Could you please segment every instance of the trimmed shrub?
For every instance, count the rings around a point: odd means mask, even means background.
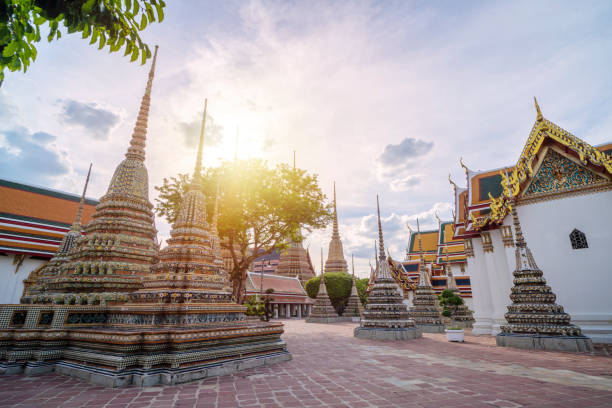
[[[368,296],[366,292],[367,290],[369,279],[367,278],[364,278],[360,279],[356,279],[356,286],[360,299],[361,303],[365,306],[368,302]]]
[[[451,317],[456,311],[458,306],[463,304],[464,302],[462,298],[453,292],[449,290],[443,290],[440,296],[439,295],[440,304],[443,308],[442,315],[447,317]]]

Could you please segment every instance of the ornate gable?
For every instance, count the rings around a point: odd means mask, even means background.
[[[598,185],[606,182],[607,180],[598,174],[584,166],[577,163],[549,147],[538,169],[525,190],[523,197],[526,198],[539,197],[545,195],[566,193],[575,190],[581,190],[587,187]]]

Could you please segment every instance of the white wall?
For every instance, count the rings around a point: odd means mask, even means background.
[[[480,237],[472,239],[474,253],[475,257],[468,257],[467,260],[466,274],[470,276],[473,300],[472,301],[475,321],[473,325],[473,334],[491,334],[492,326],[492,314],[493,308],[491,298],[491,293],[488,274],[485,263],[484,254]]]
[[[19,269],[17,274],[15,274],[16,265],[13,265],[14,255],[10,254],[7,256],[0,256],[0,304],[18,304],[23,292],[23,280],[27,278],[32,271],[47,261],[29,258],[27,255]]]
[[[547,281],[557,296],[557,301],[572,317],[572,322],[578,325],[596,342],[612,342],[612,191],[602,192],[518,206],[517,210],[525,238],[537,264],[542,270]],[[585,233],[589,248],[573,250],[568,234],[575,228]],[[503,223],[509,226],[512,222],[511,216],[507,216]]]

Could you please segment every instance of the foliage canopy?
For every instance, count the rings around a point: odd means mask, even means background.
[[[352,275],[344,273],[330,273],[324,273],[327,291],[334,308],[341,315],[347,303],[351,292],[352,282]],[[316,276],[308,280],[305,284],[305,289],[309,297],[314,299],[317,295],[320,287],[320,276]],[[368,279],[356,279],[356,285],[360,300],[364,306],[367,302],[367,296],[366,292]]]
[[[244,295],[244,286],[248,267],[257,257],[287,248],[289,241],[302,242],[304,233],[324,227],[331,219],[331,206],[325,203],[325,197],[318,184],[317,176],[300,169],[292,168],[284,164],[271,168],[263,161],[255,159],[233,162],[224,162],[219,167],[204,169],[202,176],[202,187],[207,199],[207,215],[211,219],[219,185],[219,204],[218,229],[222,247],[230,252],[233,263],[231,274],[233,293],[236,300],[242,302]],[[156,202],[156,213],[172,223],[176,219],[182,198],[191,180],[188,175],[180,175],[163,180],[163,184],[155,189],[160,193]]]
[[[4,70],[26,72],[29,65],[36,59],[37,51],[34,44],[41,40],[41,26],[48,24],[50,30],[46,39],[50,42],[61,37],[60,22],[69,33],[81,32],[83,39],[90,38],[90,44],[95,44],[100,49],[107,48],[111,53],[123,49],[125,56],[130,56],[130,61],[135,61],[140,57],[142,65],[151,55],[149,47],[142,41],[139,32],[145,29],[149,23],[164,20],[164,0],[0,0],[0,86],[4,77]]]

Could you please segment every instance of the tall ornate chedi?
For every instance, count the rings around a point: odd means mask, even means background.
[[[301,243],[291,241],[288,248],[283,252],[281,253],[278,265],[275,274],[292,278],[297,276],[303,286],[306,281],[316,276],[309,260],[308,252],[303,247]]]
[[[156,47],[146,87],[128,150],[123,161],[116,168],[106,193],[100,200],[92,219],[84,229],[85,235],[77,241],[69,262],[61,266],[60,276],[48,282],[49,298],[53,303],[89,303],[120,303],[128,300],[130,293],[140,288],[143,276],[149,273],[151,265],[157,261],[158,249],[156,242],[153,208],[148,196],[148,173],[144,163],[146,138],[152,86],[157,55]]]
[[[409,310],[409,314],[416,324],[423,332],[432,333],[443,333],[445,328],[441,318],[438,298],[434,291],[429,278],[422,249],[420,227],[417,219],[419,251],[420,253],[419,276],[419,282],[414,290],[413,305]]]
[[[348,273],[347,263],[344,257],[343,248],[339,233],[337,212],[336,199],[336,194],[335,181],[334,184],[334,197],[333,206],[334,204],[333,221],[332,237],[329,244],[328,257],[325,263],[325,273],[334,272],[341,272]]]
[[[320,281],[319,290],[313,306],[310,315],[305,319],[306,323],[331,323],[338,322],[340,319],[331,301],[327,292],[324,276],[323,268],[320,275]]]
[[[421,331],[415,327],[415,323],[408,314],[407,307],[403,302],[403,298],[399,287],[391,275],[384,249],[383,232],[380,217],[380,209],[377,195],[377,206],[379,241],[379,253],[376,277],[366,305],[360,325],[354,331],[354,336],[360,338],[386,340],[404,340],[422,337]]]
[[[60,267],[70,259],[69,256],[78,240],[82,235],[82,215],[84,202],[88,184],[90,177],[92,165],[90,164],[82,194],[74,221],[70,229],[61,241],[57,251],[48,263],[45,264],[33,271],[24,282],[24,293],[21,299],[21,303],[41,303],[46,298],[45,293],[47,289],[47,281],[52,278],[58,275],[60,271]]]
[[[579,327],[570,323],[571,318],[569,314],[565,313],[563,307],[555,303],[557,297],[552,291],[551,287],[547,285],[543,273],[536,264],[532,254],[523,236],[514,201],[511,206],[511,211],[515,232],[515,246],[516,268],[514,272],[514,285],[511,290],[510,298],[512,303],[508,308],[505,318],[508,324],[501,326],[501,332],[496,337],[497,345],[529,349],[538,349],[580,352],[591,351],[593,347],[591,339],[583,335]]]
[[[0,374],[55,372],[76,376],[97,384],[113,387],[129,385],[145,386],[181,383],[291,359],[285,344],[280,338],[284,328],[281,323],[247,322],[245,315],[246,307],[232,302],[228,280],[216,242],[214,228],[207,223],[204,195],[200,188],[201,150],[204,142],[202,130],[194,180],[184,197],[167,246],[161,252],[161,262],[148,270],[140,289],[127,294],[130,302],[118,304],[101,302],[89,305],[82,304],[4,305],[0,306],[0,342]],[[122,259],[137,259],[143,250],[139,243],[146,242],[140,234],[145,231],[142,212],[130,209],[116,227],[124,231],[132,224],[136,238],[132,247],[118,245]],[[96,276],[84,276],[94,291],[108,282]],[[127,200],[132,195],[125,194],[123,204],[139,202]],[[114,203],[103,201],[111,208]],[[119,233],[120,243],[125,238]]]
[[[352,262],[352,284],[350,296],[349,296],[346,307],[344,309],[342,317],[347,317],[358,320],[362,315],[363,311],[363,307],[360,300],[357,290],[356,285],[354,265],[354,258],[352,254],[351,258]]]

